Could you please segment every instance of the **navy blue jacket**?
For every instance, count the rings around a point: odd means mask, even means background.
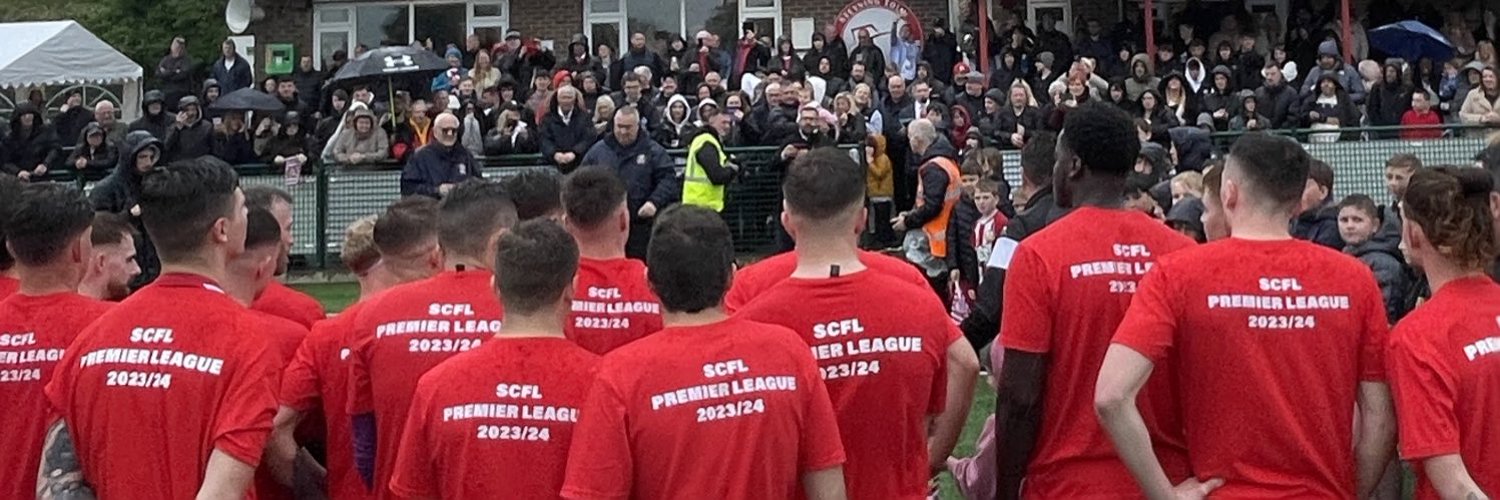
[[[481,177],[480,165],[467,149],[456,143],[450,147],[435,141],[415,151],[410,158],[403,169],[400,181],[400,192],[402,196],[419,195],[438,197],[440,184],[456,184],[469,179]]]
[[[648,200],[660,210],[680,200],[682,187],[677,177],[673,160],[667,154],[665,149],[642,133],[633,144],[621,145],[612,134],[605,136],[591,147],[583,157],[582,165],[607,167],[616,172],[625,184],[627,192],[627,201],[629,212],[633,217]]]
[[[222,93],[225,94],[254,85],[252,69],[249,63],[242,57],[235,55],[235,59],[231,67],[226,70],[223,57],[212,63],[211,77],[219,83]]]

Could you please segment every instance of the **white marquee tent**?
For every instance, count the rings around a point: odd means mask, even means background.
[[[125,91],[120,95],[121,107],[127,118],[137,113],[141,96],[142,68],[134,62],[76,22],[64,21],[0,23],[0,82],[0,89],[8,93],[18,92],[22,89],[52,85],[122,85]]]

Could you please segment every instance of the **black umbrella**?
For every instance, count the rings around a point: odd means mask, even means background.
[[[329,86],[348,86],[363,83],[384,82],[389,100],[394,101],[394,81],[414,81],[418,83],[418,89],[427,89],[433,77],[446,71],[449,67],[446,60],[425,49],[408,45],[377,48],[366,52],[357,58],[349,61],[325,84]],[[391,109],[391,117],[394,122],[395,110]]]
[[[217,111],[245,111],[268,112],[281,112],[285,110],[283,103],[275,97],[271,96],[253,88],[243,88],[222,96],[213,102],[207,109]]]
[[[447,61],[428,50],[407,45],[372,49],[356,59],[348,61],[327,84],[331,86],[345,86],[353,84],[411,78],[416,79],[425,78],[429,80],[449,68]]]

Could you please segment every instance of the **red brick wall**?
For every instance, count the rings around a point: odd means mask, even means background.
[[[512,29],[519,30],[525,35],[545,40],[549,39],[554,41],[556,50],[565,48],[573,35],[581,33],[583,29],[583,0],[510,0]]]
[[[312,10],[308,2],[296,0],[257,1],[257,5],[266,11],[264,18],[251,24],[246,33],[256,35],[257,59],[264,60],[266,44],[277,43],[293,43],[297,57],[313,54],[313,23]],[[264,65],[260,63],[255,73],[259,74]]]

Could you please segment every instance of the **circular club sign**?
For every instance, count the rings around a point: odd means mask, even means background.
[[[835,21],[835,28],[851,51],[858,46],[859,32],[866,31],[872,36],[875,45],[879,47],[889,61],[891,41],[897,34],[896,29],[903,25],[909,27],[913,40],[921,40],[923,36],[922,25],[916,14],[902,0],[856,0],[846,5],[838,14]],[[868,68],[874,74],[882,74],[884,69]],[[893,23],[897,23],[897,28],[893,30]]]

